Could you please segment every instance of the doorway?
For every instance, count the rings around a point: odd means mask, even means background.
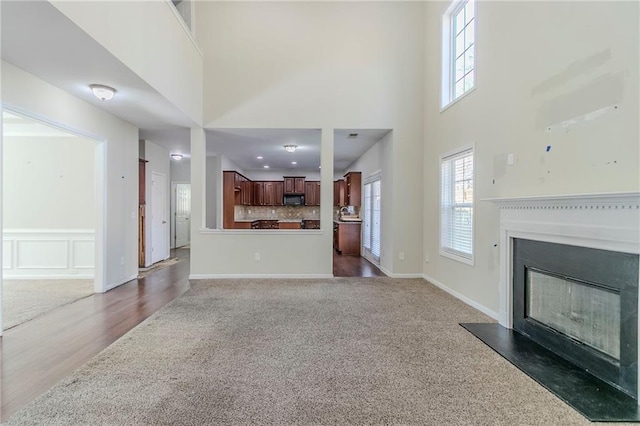
[[[2,229],[3,243],[1,317],[2,330],[17,326],[56,308],[104,290],[103,264],[103,210],[99,201],[104,198],[104,179],[101,164],[104,158],[104,142],[40,118],[5,108],[2,113],[3,186]]]
[[[191,185],[187,183],[176,183],[173,193],[173,205],[175,210],[174,215],[175,220],[174,227],[174,247],[177,248],[183,247],[189,244],[190,240],[190,224],[191,202]]]
[[[158,172],[152,172],[151,207],[151,263],[153,264],[166,259],[169,255],[167,252],[168,245],[166,207],[166,175]]]

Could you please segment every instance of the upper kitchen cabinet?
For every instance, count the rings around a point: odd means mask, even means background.
[[[342,179],[334,181],[334,206],[338,206],[341,207],[346,205],[346,195],[345,186],[346,188],[345,181]]]
[[[345,179],[346,205],[354,206],[357,207],[361,206],[361,172],[350,172],[345,175]]]
[[[284,194],[288,195],[291,194],[305,194],[305,177],[284,176]]]
[[[305,186],[305,206],[320,206],[320,181],[306,181]]]
[[[262,181],[258,182],[253,182],[253,206],[279,206],[283,205],[283,182],[279,181]]]

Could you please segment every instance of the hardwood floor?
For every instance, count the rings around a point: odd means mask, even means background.
[[[351,256],[339,255],[334,250],[333,257],[333,273],[335,277],[369,277],[386,276],[379,268],[364,258],[359,256]]]
[[[54,310],[40,317],[6,331],[0,342],[1,421],[5,421],[14,413],[40,395],[162,307],[189,289],[189,249],[172,250],[172,256],[182,257],[182,261],[150,274],[145,278],[133,280],[106,293],[94,295]],[[342,256],[334,253],[334,275],[338,277],[362,277],[385,276],[382,271],[362,257],[354,256]]]
[[[152,314],[189,289],[189,250],[179,249],[171,252],[184,260],[157,271],[144,278],[133,280],[106,293],[94,295],[54,310],[47,314],[6,331],[0,340],[1,420],[6,421],[11,415],[37,397]]]

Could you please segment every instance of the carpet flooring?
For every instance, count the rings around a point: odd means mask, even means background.
[[[3,329],[5,330],[33,319],[58,307],[63,306],[90,295],[94,293],[93,280],[80,279],[64,280],[57,279],[45,280],[27,280],[7,279],[2,282],[3,300]]]
[[[209,280],[192,282],[192,289],[134,329],[7,421],[6,425],[152,425],[275,424],[279,425],[346,424],[457,425],[585,425],[590,423],[457,324],[461,322],[488,322],[487,317],[425,281],[417,279],[365,278],[341,278],[324,280]]]

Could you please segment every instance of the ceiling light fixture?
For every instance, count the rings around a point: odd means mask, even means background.
[[[293,165],[297,165],[297,162],[296,161],[292,161],[291,164]]]
[[[262,166],[266,169],[267,169],[270,167],[267,165]]]
[[[284,145],[284,148],[287,152],[292,153],[297,149],[297,145],[290,144],[288,145]]]
[[[113,88],[105,85],[97,84],[91,84],[89,86],[93,94],[99,99],[103,101],[112,99],[117,91]]]
[[[172,159],[176,160],[180,160],[184,157],[183,156],[182,154],[175,153],[170,155]]]
[[[262,160],[264,158],[262,156],[258,156],[256,157],[258,160]]]

